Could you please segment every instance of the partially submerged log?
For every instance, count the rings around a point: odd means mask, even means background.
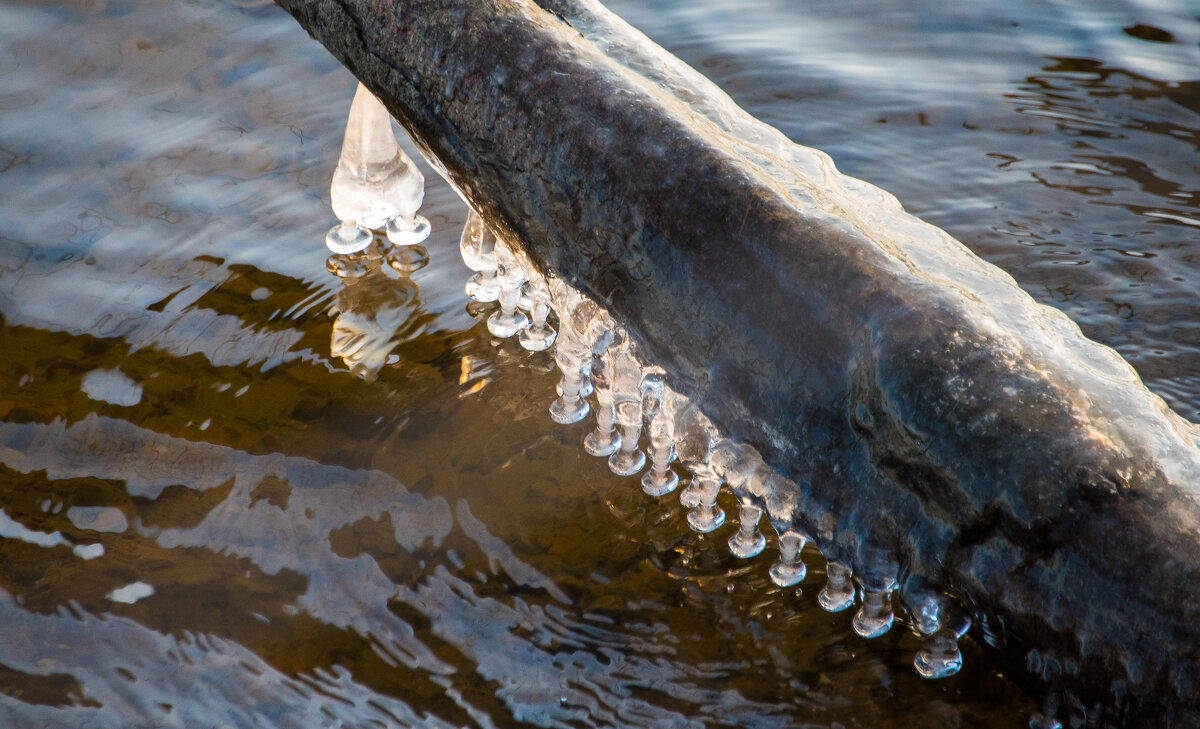
[[[382,100],[422,150],[496,230],[524,246],[527,257],[608,306],[676,389],[691,395],[725,436],[752,445],[776,472],[798,485],[770,498],[832,558],[847,561],[869,582],[879,554],[893,555],[902,581],[950,591],[969,603],[984,641],[999,648],[1017,670],[1040,679],[1066,718],[1083,710],[1102,725],[1200,726],[1200,541],[1200,432],[1149,392],[1116,352],[1086,339],[1062,313],[1037,304],[1007,276],[943,233],[909,216],[888,194],[839,174],[824,155],[795,145],[741,111],[711,84],[588,0],[278,0]]]

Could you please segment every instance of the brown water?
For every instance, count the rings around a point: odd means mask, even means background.
[[[347,287],[324,270],[329,183],[355,81],[278,9],[264,3],[10,2],[0,6],[0,643],[0,727],[720,726],[1023,726],[1032,703],[970,642],[958,677],[924,682],[910,667],[918,642],[903,625],[873,642],[852,634],[849,613],[830,615],[815,607],[820,568],[797,591],[775,588],[766,577],[773,551],[743,563],[723,549],[731,525],[707,538],[691,534],[674,499],[653,500],[578,447],[587,426],[557,427],[545,413],[556,383],[551,359],[491,338],[466,305],[456,244],[466,210],[426,167],[431,264],[405,280],[379,275]],[[881,8],[872,3],[687,3],[676,0],[611,6],[797,141],[829,151],[842,169],[895,192],[910,210],[945,228],[1132,361],[1151,388],[1187,417],[1200,421],[1200,69],[1200,14],[1180,4],[978,2],[956,11],[934,2]],[[335,323],[358,317],[391,339],[393,360],[371,384],[353,377],[329,349]]]

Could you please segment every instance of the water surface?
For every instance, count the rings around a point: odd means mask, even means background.
[[[1023,726],[1032,704],[973,643],[958,677],[924,682],[910,668],[918,642],[903,625],[869,643],[814,604],[822,576],[818,556],[801,590],[774,588],[766,574],[775,549],[743,563],[723,548],[732,525],[706,538],[691,534],[674,499],[653,500],[578,447],[587,426],[556,427],[546,414],[556,379],[550,359],[492,339],[464,297],[456,244],[466,209],[426,166],[431,265],[406,279],[381,275],[347,286],[325,271],[328,187],[355,81],[281,11],[266,3],[10,2],[0,7],[0,628],[0,724],[17,727],[718,726]],[[828,151],[842,169],[895,193],[906,206],[1013,274],[1036,299],[1065,309],[1091,337],[1117,348],[1175,410],[1200,422],[1200,154],[1200,18],[1184,4],[976,2],[955,11],[940,3],[694,2],[614,2],[611,7],[797,141]],[[330,349],[335,324],[370,321],[391,340],[391,361],[372,383],[355,378]]]

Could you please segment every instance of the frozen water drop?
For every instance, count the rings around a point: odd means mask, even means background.
[[[891,596],[895,588],[899,566],[890,551],[876,544],[865,542],[859,547],[859,558],[856,564],[858,580],[862,588],[862,604],[852,623],[854,630],[863,638],[872,638],[885,634],[893,624],[894,618]]]
[[[612,403],[601,403],[596,408],[597,427],[584,438],[585,450],[590,454],[597,457],[605,457],[610,456],[620,448],[621,440],[614,427],[615,413]],[[597,393],[602,391],[598,386]]]
[[[932,596],[922,601],[914,617],[914,627],[924,635],[921,649],[914,655],[914,667],[920,676],[931,679],[945,678],[956,674],[962,667],[962,657],[957,641],[970,628],[970,619],[958,611],[950,609],[944,596]]]
[[[731,553],[738,558],[749,558],[757,555],[762,552],[766,545],[766,539],[759,529],[758,525],[762,515],[762,509],[755,505],[743,502],[739,509],[739,528],[735,535],[729,539],[728,544]]]
[[[431,227],[429,222],[424,216],[416,215],[410,220],[403,217],[392,218],[386,223],[385,232],[388,240],[396,246],[410,246],[418,244],[427,239],[431,232]]]
[[[715,480],[719,488],[720,480],[710,465],[713,446],[716,441],[716,432],[710,421],[703,415],[695,404],[682,404],[676,413],[674,427],[675,447],[681,462],[693,474],[693,478],[680,494],[680,503],[687,508],[692,509],[699,507],[708,480]]]
[[[840,562],[830,561],[827,565],[827,582],[818,595],[818,601],[821,607],[829,612],[839,612],[845,610],[854,604],[855,590],[851,581],[852,570]]]
[[[557,279],[551,279],[548,285],[552,295],[552,304],[556,307],[560,324],[560,331],[556,341],[554,357],[562,376],[557,388],[559,396],[550,407],[551,416],[557,422],[564,424],[579,422],[589,413],[590,407],[584,398],[583,385],[590,373],[593,357],[590,345],[585,339],[588,322],[594,314],[596,305]]]
[[[948,677],[954,675],[962,668],[962,656],[957,644],[957,639],[944,631],[940,631],[924,639],[921,649],[914,656],[914,666],[917,672],[924,678],[935,679]]]
[[[587,416],[590,410],[588,402],[580,395],[580,384],[583,376],[584,358],[590,360],[591,352],[568,348],[561,340],[555,352],[555,360],[563,374],[560,384],[560,396],[550,405],[550,413],[553,420],[563,425],[579,422]]]
[[[700,503],[700,498],[702,486],[701,480],[698,477],[694,476],[680,493],[679,497],[681,505],[689,509],[696,508]]]
[[[770,568],[770,578],[777,585],[781,587],[788,587],[799,583],[804,580],[807,572],[806,566],[801,557],[801,553],[806,542],[806,538],[798,532],[789,530],[782,533],[778,539],[780,554],[778,561]]]
[[[329,250],[337,254],[354,254],[364,250],[373,242],[374,236],[369,230],[352,220],[343,220],[340,224],[334,227],[327,233],[325,241]]]
[[[876,592],[863,591],[862,603],[852,622],[852,627],[857,634],[864,638],[873,638],[881,636],[888,632],[894,621],[894,613],[891,602],[891,590]]]
[[[535,300],[534,287],[531,281],[527,281],[521,286],[520,295],[518,299],[518,308],[527,311],[531,311]]]
[[[638,447],[641,425],[641,416],[640,403],[633,401],[622,401],[616,405],[616,419],[621,428],[620,447],[609,457],[609,468],[618,475],[625,476],[633,475],[641,471],[647,460],[645,455]]]

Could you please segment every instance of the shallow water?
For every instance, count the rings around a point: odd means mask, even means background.
[[[930,683],[910,667],[918,642],[903,626],[872,642],[853,635],[849,613],[830,615],[815,607],[820,568],[797,590],[779,590],[766,577],[774,545],[759,559],[734,560],[723,545],[733,525],[706,538],[691,534],[675,499],[653,500],[578,447],[587,426],[557,427],[546,413],[556,382],[551,359],[493,339],[467,308],[456,244],[466,209],[426,167],[431,265],[406,280],[376,279],[347,287],[324,270],[329,183],[355,81],[281,11],[264,3],[6,3],[0,11],[0,615],[0,718],[13,727],[172,726],[1022,726],[1033,705],[973,644],[958,677]],[[1179,413],[1200,422],[1200,155],[1200,18],[1184,4],[978,2],[956,12],[934,3],[880,9],[872,3],[688,2],[611,3],[611,7],[797,141],[828,151],[843,170],[895,193],[906,206],[1013,274],[1035,298],[1066,310],[1089,335],[1118,349]],[[393,360],[371,384],[355,378],[329,348],[335,324],[355,315],[393,333]]]

